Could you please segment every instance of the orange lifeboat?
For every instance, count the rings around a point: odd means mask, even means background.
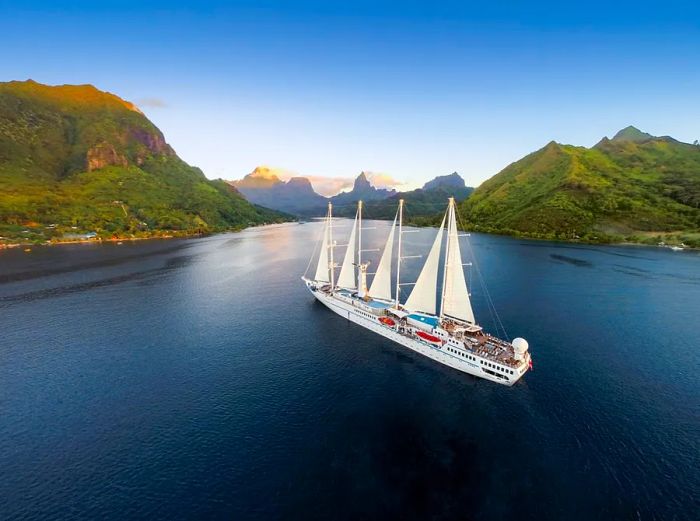
[[[385,325],[391,327],[395,326],[395,321],[389,317],[383,316],[378,319],[383,325]]]
[[[434,335],[432,335],[423,331],[416,331],[416,335],[425,341],[436,345],[442,345],[442,340],[438,337]]]

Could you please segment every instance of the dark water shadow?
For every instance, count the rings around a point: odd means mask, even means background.
[[[572,257],[562,255],[554,254],[550,254],[550,257],[556,261],[573,265],[580,267],[593,267],[593,263],[589,261]]]
[[[127,282],[136,281],[141,281],[145,282],[149,279],[183,267],[189,264],[194,257],[192,256],[179,256],[168,260],[163,266],[156,268],[126,274],[109,278],[72,285],[61,286],[39,290],[13,295],[0,297],[0,309],[11,306],[13,304],[30,302],[73,294],[100,288],[113,286]]]
[[[70,265],[53,267],[8,274],[0,274],[0,284],[3,284],[28,280],[91,269],[117,266],[123,264],[136,260],[142,260],[147,258],[170,254],[181,250],[193,246],[193,243],[182,243],[165,248],[152,251],[143,251],[119,257],[112,257],[88,262],[78,263],[71,263]]]
[[[539,242],[534,241],[532,242],[519,242],[518,245],[534,248],[567,249],[587,251],[590,251],[607,255],[653,261],[657,261],[658,259],[645,256],[623,253],[611,250],[615,246],[609,245],[601,245],[597,247],[583,245],[560,243]]]

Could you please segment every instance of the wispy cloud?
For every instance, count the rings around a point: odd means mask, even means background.
[[[325,196],[331,196],[345,190],[351,189],[354,182],[354,178],[340,178],[320,176],[303,176],[308,178],[316,192]]]
[[[135,101],[135,104],[140,107],[157,108],[165,108],[168,106],[165,101],[159,98],[155,97],[144,97],[146,98],[141,98]]]
[[[412,190],[419,187],[419,185],[398,180],[390,175],[385,173],[375,172],[365,172],[365,174],[372,185],[378,188],[395,189],[401,191]]]

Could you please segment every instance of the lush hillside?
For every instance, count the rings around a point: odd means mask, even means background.
[[[481,185],[459,208],[466,228],[483,231],[548,238],[612,241],[624,240],[653,243],[663,240],[700,245],[700,147],[680,142],[668,137],[654,137],[628,126],[611,139],[605,138],[592,148],[558,144],[554,142],[514,163]]]
[[[260,166],[240,180],[231,183],[252,203],[300,216],[311,216],[324,215],[327,203],[327,199],[315,192],[309,180],[303,177],[294,177],[285,182],[281,180],[273,169]]]
[[[426,183],[422,188],[405,192],[399,192],[379,200],[371,200],[364,203],[363,215],[369,219],[380,219],[385,220],[394,219],[400,198],[405,200],[405,214],[406,222],[416,224],[432,223],[431,217],[437,212],[446,209],[448,197],[454,197],[459,201],[466,199],[474,188],[466,187],[463,179],[456,173],[438,177]],[[349,217],[355,214],[355,204],[335,207],[337,215]]]
[[[29,81],[0,83],[0,235],[6,239],[43,240],[94,232],[103,237],[118,236],[145,236],[169,233],[210,232],[285,219],[280,214],[251,205],[234,189],[223,181],[209,181],[201,171],[180,160],[157,128],[132,104],[89,85],[52,87]]]

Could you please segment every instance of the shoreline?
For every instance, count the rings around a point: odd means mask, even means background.
[[[288,225],[298,223],[298,221],[291,221],[287,222],[262,224],[213,232],[203,233],[175,233],[142,237],[130,237],[94,238],[58,240],[50,240],[43,242],[31,242],[29,241],[0,243],[0,251],[20,248],[26,251],[36,247],[47,247],[78,244],[107,244],[111,243],[120,244],[124,242],[130,242],[150,240],[164,240],[177,239],[202,238],[227,233],[238,233],[243,231],[271,226]]]
[[[249,226],[238,229],[232,229],[206,233],[178,233],[140,237],[95,238],[83,239],[54,240],[41,243],[33,242],[14,242],[0,243],[0,251],[12,249],[23,248],[28,252],[34,247],[41,247],[77,244],[100,244],[130,242],[149,240],[159,240],[200,238],[229,233],[236,233],[271,226],[282,226],[302,223],[298,221],[290,221],[280,223],[272,223]],[[641,247],[660,249],[667,249],[678,252],[687,251],[700,251],[700,247],[684,246],[679,250],[672,250],[673,244],[664,245],[625,241],[617,242],[570,240],[551,238],[530,237],[526,236],[473,230],[463,230],[468,233],[475,233],[493,236],[498,236],[521,240],[577,245],[606,246]],[[438,228],[435,226],[424,226],[413,224],[407,225],[417,228]]]

